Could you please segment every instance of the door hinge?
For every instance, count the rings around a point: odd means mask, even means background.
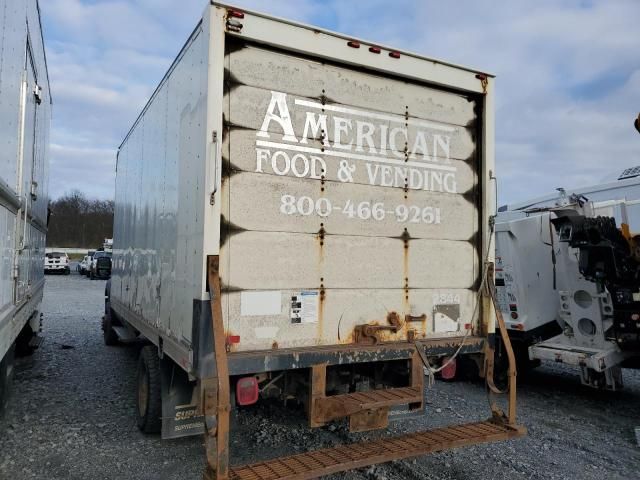
[[[33,201],[36,201],[37,199],[37,193],[38,183],[34,181],[32,181],[31,185],[31,189],[30,194]]]
[[[17,254],[14,258],[13,262],[12,273],[12,279],[16,280],[19,276],[19,266],[18,257]]]
[[[217,180],[214,174],[214,182],[213,189],[210,195],[210,200],[209,198],[210,205],[214,205],[215,203],[215,195],[217,186],[216,183]],[[212,134],[211,138],[213,145],[212,149],[213,148],[217,151],[218,134],[217,130],[212,130]],[[218,167],[214,164],[212,168],[216,169]],[[217,162],[217,154],[215,157],[215,161]]]
[[[38,85],[37,84],[34,86],[33,93],[37,104],[40,105],[42,101],[42,88]]]

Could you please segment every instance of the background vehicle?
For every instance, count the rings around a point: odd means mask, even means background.
[[[91,259],[88,275],[91,279],[106,279],[110,278],[112,269],[112,253],[103,251],[96,251]]]
[[[40,328],[40,308],[44,283],[44,263],[48,197],[48,153],[51,101],[38,4],[36,0],[3,2],[3,13],[0,17],[0,128],[2,134],[2,147],[0,151],[0,252],[3,267],[0,271],[0,410],[4,408],[9,390],[14,354],[29,354],[38,343],[36,335]]]
[[[90,269],[91,261],[92,257],[88,255],[87,255],[83,257],[83,258],[78,264],[78,273],[82,275],[87,275]]]
[[[64,252],[49,252],[45,254],[44,265],[44,273],[55,273],[70,274],[70,261],[68,255]]]
[[[542,197],[512,210],[503,208],[496,221],[497,270],[496,287],[500,304],[521,370],[537,365],[542,360],[567,363],[579,367],[583,384],[597,388],[618,389],[622,387],[621,366],[634,366],[640,358],[640,348],[617,335],[623,325],[632,323],[630,319],[620,320],[637,305],[621,303],[614,294],[623,285],[627,291],[637,290],[637,285],[627,279],[619,280],[617,286],[609,283],[608,275],[621,269],[630,272],[638,271],[633,232],[640,232],[640,168],[624,169],[618,181],[568,192],[563,189],[556,196]],[[597,258],[604,272],[597,279],[590,270]],[[598,239],[597,245],[579,235],[579,231],[585,229]],[[615,247],[616,255],[603,254]]]
[[[483,284],[492,277],[493,247],[489,218],[493,215],[493,81],[488,75],[270,17],[212,3],[120,147],[117,163],[114,233],[114,265],[103,326],[106,344],[143,336],[149,343],[140,354],[138,376],[138,426],[145,432],[162,430],[163,438],[206,433],[210,477],[227,478],[230,392],[240,406],[257,402],[260,396],[294,398],[308,405],[309,421],[314,428],[340,418],[349,418],[352,432],[385,428],[390,420],[423,411],[423,368],[445,367],[459,353],[474,355],[482,367],[495,335],[495,313]],[[355,461],[336,461],[336,450],[330,468],[300,457],[304,478],[460,445],[517,437],[524,432],[515,423],[515,383],[512,375],[509,415],[496,411],[491,421],[431,432],[434,436],[380,457],[368,443]]]

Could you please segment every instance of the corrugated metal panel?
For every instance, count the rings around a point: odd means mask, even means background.
[[[398,333],[385,332],[384,339],[404,340],[412,329],[417,337],[457,335],[472,318],[479,271],[478,244],[478,204],[475,100],[453,93],[265,49],[233,44],[226,55],[227,85],[224,103],[226,127],[223,153],[227,167],[223,185],[223,282],[228,292],[224,301],[229,331],[242,337],[237,350],[296,347],[351,342],[354,326],[371,323],[384,325],[389,311],[426,319],[405,322]]]
[[[369,72],[354,71],[308,58],[296,58],[285,52],[273,51],[250,45],[245,48],[235,50],[229,59],[229,77],[231,86],[238,85],[251,86],[266,90],[283,91],[298,97],[318,97],[323,91],[331,103],[354,106],[387,114],[404,115],[409,105],[412,117],[468,127],[470,121],[476,118],[475,110],[476,102],[462,95],[447,93],[434,89],[425,90],[422,86],[400,80],[389,82],[388,78]]]
[[[234,196],[230,206],[230,218],[236,228],[261,231],[275,231],[317,233],[323,228],[325,235],[351,235],[400,237],[405,227],[411,238],[428,238],[454,240],[468,240],[475,234],[477,213],[475,206],[461,195],[449,195],[421,190],[410,190],[405,193],[403,189],[352,183],[328,181],[323,185],[317,180],[284,176],[275,176],[241,172],[232,176],[229,181],[231,190],[250,194]],[[282,197],[295,192],[295,213],[280,215],[276,222],[273,217],[273,205],[290,212],[294,207],[282,202]],[[440,209],[440,217],[449,221],[426,223],[422,215],[428,220],[436,209]],[[365,199],[370,205],[361,205],[352,199]],[[431,206],[431,211],[416,207]]]
[[[406,309],[403,289],[329,289],[325,291],[325,298],[317,322],[292,324],[290,317],[290,305],[292,297],[300,294],[300,289],[286,289],[278,291],[281,308],[279,314],[269,315],[242,315],[243,292],[232,292],[224,296],[229,314],[232,320],[228,329],[230,335],[239,335],[241,339],[240,344],[232,345],[234,349],[247,351],[273,348],[274,343],[280,348],[289,347],[293,348],[314,345],[347,344],[353,342],[353,326],[368,323],[386,324],[386,311],[402,311]],[[414,329],[419,339],[425,336],[433,337],[458,336],[464,333],[463,326],[451,321],[444,314],[434,310],[434,306],[454,302],[458,306],[461,315],[470,315],[474,308],[476,294],[470,290],[443,288],[444,289],[415,289],[411,291],[411,313],[417,316],[423,313],[428,313],[428,319],[404,323],[403,327],[398,334],[383,332],[382,339],[390,341],[405,338],[409,329]]]
[[[477,263],[475,248],[468,242],[441,240],[413,240],[407,249],[401,239],[375,236],[371,237],[339,235],[326,236],[321,246],[316,236],[287,232],[272,232],[248,231],[232,236],[230,254],[232,265],[228,284],[234,288],[255,290],[268,289],[318,288],[322,284],[327,288],[353,289],[360,288],[403,288],[408,282],[409,288],[471,288],[474,282]]]
[[[279,103],[272,103],[283,98],[281,94],[286,93],[291,106],[288,110],[291,124],[299,145],[307,145],[307,139],[320,138],[319,129],[313,128],[322,116],[328,129],[324,146],[332,151],[352,150],[354,154],[358,153],[369,156],[379,154],[403,160],[407,149],[411,160],[430,161],[435,158],[435,164],[447,163],[450,159],[466,159],[474,153],[475,146],[472,137],[472,128],[420,119],[406,109],[408,115],[388,114],[371,108],[367,109],[356,108],[349,104],[334,103],[325,91],[326,101],[322,103],[322,91],[315,97],[300,97],[281,90],[270,90],[231,84],[230,109],[230,123],[233,127],[255,130],[263,130],[269,133],[284,134],[280,123],[275,120],[265,124],[263,115],[256,115],[257,112],[279,112]],[[340,145],[336,140],[338,133],[336,118],[341,121]],[[264,134],[261,141],[279,142]],[[308,114],[312,114],[315,122],[309,125]],[[471,116],[466,119],[471,123],[475,116]],[[362,88],[367,89],[366,83]]]
[[[472,191],[477,181],[477,176],[473,160],[459,160],[452,158],[446,162],[434,163],[428,171],[414,166],[423,161],[423,156],[419,154],[408,162],[400,158],[396,159],[386,151],[386,155],[395,161],[383,164],[373,163],[369,169],[363,168],[352,172],[353,183],[370,185],[372,177],[378,183],[386,186],[404,189],[406,183],[410,190],[424,189],[439,192],[455,191],[462,194]],[[297,157],[292,167],[287,169],[284,157],[260,156],[260,173],[297,178],[308,167],[310,177],[321,177],[323,168],[332,163],[338,165],[343,158],[327,154],[322,151],[323,141],[316,139],[308,139],[306,143],[297,148],[309,158],[305,165],[303,157]],[[225,151],[229,152],[227,160],[231,162],[230,169],[248,172],[255,172],[258,165],[256,138],[255,130],[239,128],[232,125],[228,134],[225,138]],[[324,174],[326,181],[339,181],[339,168],[327,168]],[[270,132],[269,143],[282,143],[282,133]],[[290,162],[298,151],[288,151]],[[369,156],[364,152],[353,152],[358,155]]]

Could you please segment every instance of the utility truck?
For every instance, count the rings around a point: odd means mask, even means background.
[[[578,366],[582,383],[595,388],[615,390],[622,388],[622,367],[640,367],[640,281],[640,262],[638,238],[633,232],[640,232],[640,168],[626,168],[615,181],[569,191],[562,189],[556,194],[501,208],[496,221],[496,286],[500,309],[504,315],[520,371],[536,366],[543,360]]]
[[[112,278],[108,287],[103,328],[106,344],[144,339],[138,366],[137,419],[140,429],[168,438],[205,433],[207,456],[206,478],[309,478],[454,447],[516,437],[524,434],[515,417],[515,373],[512,368],[508,412],[504,413],[494,404],[489,420],[317,451],[240,467],[229,467],[229,416],[231,408],[272,397],[304,403],[309,424],[316,427],[347,418],[352,432],[386,428],[391,420],[424,413],[424,375],[452,365],[457,354],[473,356],[492,384],[493,349],[497,324],[492,300],[494,191],[494,81],[486,73],[316,28],[212,2],[119,148],[117,161]]]
[[[30,354],[39,342],[40,312],[44,283],[45,249],[48,209],[48,150],[51,113],[51,100],[38,1],[34,0],[0,2],[0,132],[2,147],[0,151],[0,255],[1,259],[0,278],[0,411],[6,405],[13,368],[14,354]]]

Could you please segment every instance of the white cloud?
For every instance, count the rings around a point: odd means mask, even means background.
[[[54,100],[51,157],[50,191],[53,198],[73,189],[77,188],[100,198],[113,198],[115,158],[117,147],[196,22],[204,7],[202,0],[183,2],[178,10],[175,2],[159,1],[136,2],[114,1],[83,2],[79,0],[48,0],[42,4],[50,76]],[[94,175],[97,168],[100,175]]]
[[[338,31],[497,74],[496,150],[501,202],[522,200],[562,186],[570,187],[599,181],[602,177],[630,165],[639,164],[640,138],[630,124],[640,108],[640,59],[638,55],[637,20],[640,16],[640,2],[628,0],[613,2],[588,2],[583,0],[486,2],[468,0],[452,2],[410,0],[353,2],[334,0],[272,1],[236,0],[241,7],[267,11],[274,15],[323,26]],[[57,149],[52,155],[59,166],[78,152],[101,163],[110,149],[115,149],[200,16],[206,3],[202,0],[163,0],[111,1],[49,0],[42,2],[54,99],[54,142],[70,150]],[[111,179],[100,190],[105,197],[113,194]],[[64,181],[57,181],[53,172],[52,185],[64,186]]]
[[[50,194],[54,198],[73,190],[81,190],[91,197],[107,199],[112,198],[115,179],[115,162],[116,148],[73,147],[51,143],[50,148],[51,152],[50,175]]]
[[[640,3],[632,1],[586,3],[575,1],[506,2],[494,3],[466,1],[434,9],[431,3],[421,3],[408,30],[414,33],[405,38],[405,46],[423,53],[488,70],[497,75],[496,149],[497,171],[500,180],[501,200],[509,202],[543,194],[559,186],[569,187],[595,183],[611,172],[639,163],[640,139],[630,124],[640,108],[640,88],[633,88],[640,73],[640,60],[638,56],[637,21],[640,16]],[[417,24],[425,25],[420,32]]]

